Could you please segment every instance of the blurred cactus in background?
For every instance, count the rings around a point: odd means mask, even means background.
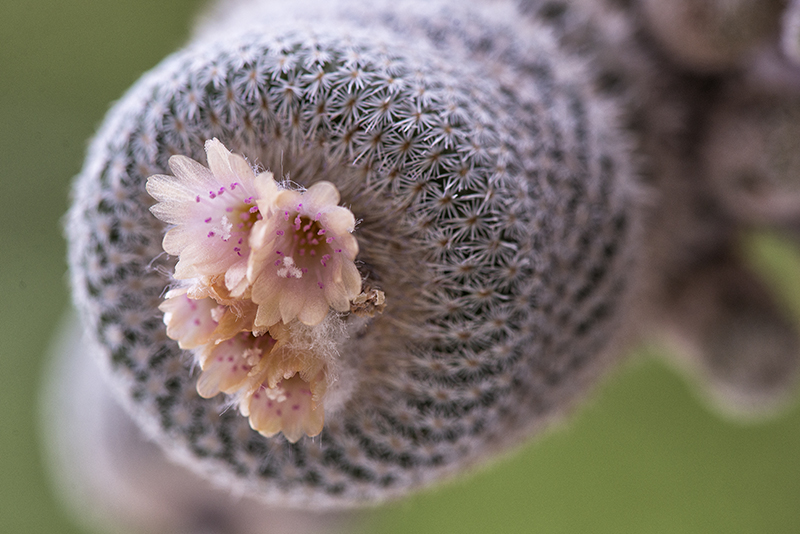
[[[148,73],[110,110],[75,184],[67,228],[74,298],[90,341],[117,395],[135,422],[175,460],[216,484],[273,505],[328,510],[378,503],[443,480],[520,443],[572,409],[633,344],[655,338],[673,343],[677,360],[708,383],[717,403],[730,412],[759,413],[786,398],[796,380],[798,360],[797,324],[743,264],[738,248],[744,232],[765,226],[797,236],[800,137],[796,135],[799,65],[791,63],[797,1],[787,10],[779,39],[784,2],[534,0],[461,2],[407,0],[364,3],[339,0],[332,2],[227,1],[214,6],[202,17],[191,43]],[[306,352],[324,350],[328,380],[315,408],[325,413],[319,437],[272,436],[230,408],[234,402],[196,384],[198,374],[187,352],[179,348],[163,295],[180,284],[172,276],[176,259],[163,253],[164,221],[177,224],[165,188],[155,194],[159,208],[144,188],[149,176],[169,189],[170,156],[184,156],[213,168],[203,148],[213,138],[247,161],[246,173],[271,172],[280,187],[301,191],[332,185],[355,218],[356,264],[363,290],[380,292],[382,313],[361,313],[364,300],[349,298],[353,314],[334,304],[325,319],[300,313]],[[277,267],[290,273],[295,263],[283,261]]]
[[[784,53],[796,64],[800,64],[800,3],[796,0],[790,0],[783,17],[782,34],[781,45],[782,43]]]

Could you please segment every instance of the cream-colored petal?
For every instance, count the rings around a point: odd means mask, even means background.
[[[269,220],[261,220],[255,223],[251,231],[249,243],[250,247],[250,253],[248,258],[247,273],[246,275],[250,283],[254,283],[270,266],[268,262],[273,262],[281,257],[276,254],[276,226]]]
[[[346,293],[348,301],[353,299],[361,292],[362,282],[361,276],[355,264],[350,261],[344,261],[342,264],[341,275],[345,293]]]
[[[354,231],[355,225],[355,218],[352,212],[346,208],[338,206],[327,211],[320,216],[320,221],[323,226],[331,232],[338,236],[348,234]]]
[[[278,300],[285,284],[287,280],[279,277],[274,273],[266,271],[252,284],[251,297],[253,301],[260,305],[277,306]]]
[[[229,290],[232,295],[242,295],[246,290],[249,284],[246,276],[247,272],[248,258],[242,258],[242,259],[229,267],[225,273],[225,287]]]
[[[194,213],[189,202],[177,202],[169,200],[151,206],[150,211],[155,217],[164,222],[170,224],[180,224],[190,219]]]
[[[241,156],[233,154],[218,140],[215,138],[210,140],[206,141],[205,146],[209,168],[215,177],[222,185],[229,186],[233,183],[247,184],[251,183],[255,175],[252,169]]]
[[[165,235],[163,247],[170,254],[174,254],[168,250],[168,246],[173,249],[184,243],[184,247],[179,255],[179,259],[175,269],[174,278],[182,280],[205,276],[212,276],[223,274],[231,264],[231,258],[218,253],[218,244],[213,242],[208,244],[191,239],[193,235],[179,228],[175,228]],[[171,233],[179,230],[179,232]]]
[[[254,188],[257,194],[256,202],[263,216],[267,216],[276,209],[275,200],[279,192],[278,185],[275,181],[272,172],[263,172],[256,176],[254,180]]]
[[[340,195],[338,189],[331,183],[327,181],[321,181],[312,185],[303,195],[303,202],[308,210],[321,210],[330,206],[335,206],[340,201]],[[315,214],[307,211],[313,220]]]
[[[325,295],[320,291],[315,291],[309,294],[305,301],[305,304],[297,315],[297,319],[304,324],[311,326],[315,326],[321,323],[327,315],[330,307]],[[349,310],[349,302],[346,310],[337,309],[337,311],[345,311]]]
[[[359,249],[357,241],[353,235],[349,234],[341,234],[336,244],[335,250],[342,250],[341,254],[350,261],[354,261],[358,253]]]
[[[254,328],[262,329],[270,327],[281,321],[280,309],[277,304],[278,296],[276,296],[274,304],[270,303],[259,305],[254,323]]]
[[[232,307],[225,307],[225,310],[221,316],[217,326],[209,340],[217,343],[232,338],[238,334],[245,331],[251,331],[253,327],[253,321],[255,317],[255,307],[251,307],[250,313],[239,315]]]
[[[289,190],[281,190],[275,197],[275,203],[277,207],[277,212],[275,216],[280,217],[283,221],[292,222],[286,219],[286,212],[292,213],[296,211],[298,206],[302,203],[302,196],[300,192]]]
[[[304,290],[306,285],[301,278],[300,280],[288,280],[282,286],[279,304],[281,319],[284,323],[288,323],[295,318],[302,309],[306,301],[307,294]]]
[[[218,184],[210,170],[198,162],[187,157],[179,155],[176,155],[169,158],[168,164],[175,178],[176,183],[202,191],[213,190]]]
[[[165,235],[162,241],[162,248],[170,255],[178,256],[184,248],[186,248],[192,241],[193,234],[185,228],[179,226],[168,231]]]
[[[197,188],[186,183],[177,181],[174,176],[162,175],[153,175],[148,178],[145,186],[148,193],[159,202],[186,203],[191,202],[195,197]]]
[[[342,283],[328,283],[324,289],[324,297],[329,306],[335,310],[342,312],[349,311],[350,307],[349,303],[350,299],[345,292]]]

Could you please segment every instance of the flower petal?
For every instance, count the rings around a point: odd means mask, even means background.
[[[183,288],[168,292],[166,299],[158,308],[165,313],[163,320],[167,327],[167,336],[177,341],[182,349],[191,349],[202,345],[208,342],[218,325],[212,316],[212,310],[218,307],[217,303],[211,299],[195,300],[191,299],[186,295],[187,289]]]
[[[338,204],[340,197],[338,189],[331,183],[327,181],[321,181],[312,185],[303,195],[303,201],[308,207],[308,209],[321,208]]]
[[[215,179],[225,185],[242,181],[252,182],[255,177],[255,173],[243,157],[231,153],[218,139],[214,138],[205,142],[205,147],[209,168]]]

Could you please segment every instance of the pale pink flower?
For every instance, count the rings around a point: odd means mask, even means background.
[[[218,344],[209,344],[200,356],[202,373],[198,379],[197,390],[200,395],[206,398],[212,397],[221,392],[234,395],[244,394],[257,388],[263,380],[265,363],[277,342],[269,335],[255,336],[249,332],[243,332]]]
[[[297,442],[303,435],[314,436],[321,432],[324,424],[324,412],[323,407],[315,402],[311,384],[296,374],[289,378],[280,380],[273,388],[264,383],[248,398],[249,420],[252,428],[256,430],[264,436],[271,437],[280,432],[292,443]]]
[[[277,324],[269,331],[272,338],[278,340],[270,352],[250,373],[257,381],[250,381],[239,402],[240,412],[249,418],[251,427],[269,438],[281,431],[290,442],[296,442],[303,434],[313,436],[321,432],[324,422],[324,411],[322,400],[328,385],[327,366],[324,358],[311,349],[299,350],[294,346],[291,330],[283,324]]]
[[[187,296],[187,287],[167,292],[166,299],[158,308],[164,313],[163,321],[167,328],[166,330],[168,337],[177,341],[182,349],[191,349],[206,344],[212,336],[218,325],[211,315],[219,305],[212,299],[192,299]]]
[[[246,275],[252,286],[251,299],[259,305],[255,323],[259,327],[269,327],[281,321],[285,324],[296,318],[307,326],[319,324],[331,308],[342,313],[350,309],[349,301],[360,293],[361,279],[354,262],[359,249],[356,240],[351,234],[355,225],[354,215],[346,208],[337,206],[340,197],[335,185],[323,181],[313,185],[305,192],[283,190],[273,196],[272,186],[264,182],[256,183],[256,189],[259,193],[257,203],[263,218],[254,224],[250,240],[251,252]]]
[[[163,320],[167,328],[167,336],[179,342],[181,349],[193,349],[209,343],[216,343],[234,336],[239,332],[252,330],[256,309],[256,305],[249,301],[236,302],[234,306],[221,304],[212,298],[196,298],[191,294],[195,286],[178,288],[168,292],[165,300],[158,308],[164,312]]]
[[[197,384],[197,392],[207,399],[221,392],[238,398],[240,412],[249,418],[251,427],[269,438],[281,432],[289,441],[295,442],[304,435],[314,436],[321,432],[324,421],[324,410],[321,400],[327,386],[324,363],[313,355],[299,354],[286,348],[281,342],[269,334],[256,336],[249,332],[243,332],[216,345],[210,344],[205,347],[200,358],[202,371]]]
[[[147,192],[158,201],[150,210],[160,220],[176,226],[166,233],[162,245],[166,252],[179,258],[174,275],[178,280],[223,275],[228,289],[243,293],[247,284],[246,274],[249,251],[249,238],[252,227],[261,216],[256,201],[259,193],[275,196],[277,188],[271,173],[262,173],[257,176],[243,157],[231,153],[216,138],[205,143],[209,168],[185,156],[171,156],[169,164],[174,176],[152,175],[146,183]],[[261,198],[262,204],[269,205],[269,199]],[[257,190],[255,183],[262,184]]]

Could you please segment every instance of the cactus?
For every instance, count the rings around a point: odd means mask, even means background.
[[[741,67],[756,48],[769,41],[777,31],[785,0],[681,0],[670,2],[663,2],[656,0],[642,0],[638,3],[648,28],[669,59],[684,68],[701,73],[717,73]]]
[[[796,0],[791,0],[783,15],[781,42],[784,54],[796,64],[800,64],[800,3]]]
[[[798,153],[793,119],[799,76],[771,47],[782,2],[645,2],[520,0],[524,12],[552,19],[562,30],[558,38],[565,48],[591,54],[602,80],[615,80],[613,84],[596,83],[620,94],[628,104],[627,123],[636,134],[645,179],[652,199],[645,221],[647,239],[642,243],[643,282],[628,322],[642,339],[658,339],[668,344],[670,357],[706,385],[703,395],[725,414],[752,416],[784,402],[796,381],[800,356],[797,328],[745,263],[740,250],[741,234],[758,225],[796,234],[797,203],[792,155]],[[736,184],[736,177],[748,174],[753,192]]]
[[[800,97],[791,91],[763,88],[743,88],[739,85],[728,88],[711,115],[704,145],[703,162],[716,195],[722,200],[727,211],[738,220],[757,225],[772,225],[795,231],[800,225],[800,153],[797,149],[797,140],[800,136]]]
[[[629,137],[617,126],[621,104],[587,82],[597,76],[585,60],[563,51],[545,21],[518,23],[511,4],[482,4],[469,8],[418,2],[370,6],[342,2],[318,6],[318,19],[306,14],[307,25],[295,23],[291,6],[232,5],[225,18],[201,28],[193,42],[144,76],[111,111],[91,146],[84,169],[76,181],[67,227],[75,302],[116,389],[139,424],[178,460],[219,483],[277,503],[321,508],[381,501],[441,479],[519,442],[573,406],[614,359],[621,315],[636,277],[635,249],[640,229]],[[324,180],[333,184],[357,220],[358,269],[365,286],[386,293],[385,313],[369,318],[334,314],[340,325],[323,336],[336,354],[337,377],[326,394],[325,426],[319,439],[301,438],[297,443],[258,434],[220,398],[204,399],[197,394],[188,357],[166,333],[159,307],[175,262],[160,251],[165,226],[148,212],[153,202],[144,189],[148,176],[168,173],[168,158],[176,153],[204,163],[203,144],[212,137],[280,180],[308,188]]]

